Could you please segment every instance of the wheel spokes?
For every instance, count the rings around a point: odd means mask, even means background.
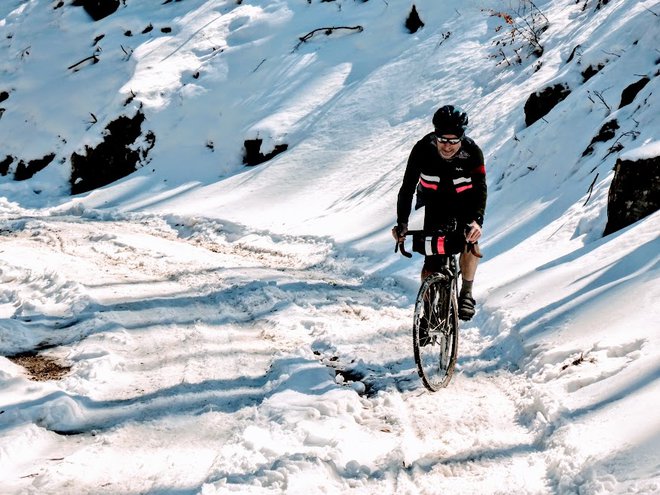
[[[455,306],[452,302],[452,292],[447,279],[441,276],[435,276],[426,280],[418,295],[416,306],[415,336],[416,340],[414,345],[415,359],[419,374],[425,387],[432,391],[436,391],[446,386],[452,376],[456,350],[456,311]]]

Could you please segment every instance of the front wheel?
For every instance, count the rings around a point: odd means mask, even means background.
[[[457,356],[458,338],[458,306],[455,291],[450,278],[443,274],[435,273],[425,279],[418,293],[416,301],[413,326],[413,344],[414,356],[419,375],[425,387],[431,391],[436,391],[448,385],[453,374]]]

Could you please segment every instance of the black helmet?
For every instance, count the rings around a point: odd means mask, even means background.
[[[468,117],[466,112],[457,106],[449,105],[445,105],[437,110],[434,115],[432,120],[437,135],[445,135],[452,134],[462,138],[468,125]]]

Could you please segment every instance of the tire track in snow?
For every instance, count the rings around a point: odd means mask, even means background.
[[[208,459],[209,472],[193,481],[211,488],[256,481],[272,488],[292,488],[301,472],[331,471],[339,489],[361,487],[367,494],[409,485],[452,487],[461,478],[488,479],[503,469],[519,493],[544,493],[515,478],[517,472],[531,466],[541,479],[531,433],[517,422],[514,402],[504,392],[510,375],[472,371],[457,374],[449,389],[437,394],[425,394],[415,373],[409,334],[410,298],[392,279],[363,276],[351,257],[337,257],[330,243],[316,239],[275,237],[265,233],[247,234],[239,228],[201,220],[142,218],[41,218],[38,232],[49,231],[49,236],[31,235],[38,229],[28,221],[14,240],[20,248],[44,253],[83,289],[80,297],[94,299],[67,332],[50,329],[65,344],[49,352],[73,362],[73,373],[40,401],[5,411],[5,421],[16,426],[37,417],[39,425],[64,434],[89,432],[140,457],[149,449],[128,441],[125,432],[131,430],[148,437],[163,429],[177,431],[226,418],[232,430],[222,427],[208,439],[194,439],[198,449],[215,451]],[[142,469],[120,463],[117,470],[133,477]],[[40,477],[54,482],[54,468],[45,467]],[[85,444],[96,455],[106,455],[104,446]],[[360,440],[373,443],[370,450],[355,449]],[[211,447],[222,437],[223,447]],[[249,420],[250,429],[238,426]]]
[[[535,425],[527,425],[522,421],[520,399],[509,391],[519,387],[524,378],[514,375],[499,363],[481,362],[485,345],[477,329],[465,325],[459,344],[459,368],[448,388],[434,394],[425,391],[418,378],[411,358],[401,357],[398,372],[387,378],[388,369],[382,367],[368,378],[382,383],[377,396],[373,397],[375,415],[386,418],[390,431],[398,433],[399,464],[391,468],[391,477],[397,480],[397,486],[416,486],[420,493],[462,492],[467,484],[474,487],[474,493],[548,493],[545,455]],[[400,336],[390,342],[384,339],[381,344],[396,352],[394,348],[404,347],[404,354],[412,355],[412,345],[408,328],[405,324]],[[350,349],[345,348],[346,355],[339,358],[340,362],[353,362],[356,358]],[[335,335],[326,339],[335,342],[334,351],[343,337]],[[406,322],[412,318],[412,309],[403,317]],[[402,380],[400,374],[404,369],[411,373]],[[419,479],[427,480],[420,486]],[[508,487],[502,491],[502,482]]]

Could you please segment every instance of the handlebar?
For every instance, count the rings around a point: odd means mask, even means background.
[[[403,233],[403,240],[396,242],[394,252],[400,251],[402,255],[408,258],[412,258],[412,254],[408,252],[405,248],[405,237],[410,235],[419,234],[424,234],[428,232],[421,230],[411,230]],[[483,256],[479,248],[478,243],[474,243],[465,241],[465,245],[467,246],[467,251],[471,253],[478,258],[482,258]]]
[[[405,250],[404,240],[397,242],[395,246],[395,253],[400,250],[401,254],[406,257],[408,258],[412,258],[412,254]],[[404,234],[404,238],[406,234]]]

